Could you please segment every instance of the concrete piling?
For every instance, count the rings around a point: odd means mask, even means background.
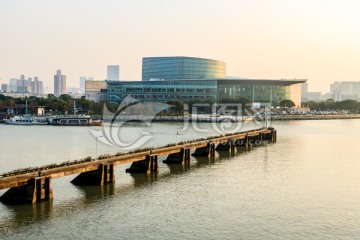
[[[156,155],[147,155],[145,159],[145,160],[134,162],[131,164],[130,168],[126,169],[126,172],[129,173],[148,173],[157,172],[159,171],[158,160],[158,156]]]
[[[205,147],[197,148],[193,154],[191,155],[194,156],[208,156],[212,157],[215,156],[215,144],[213,143],[208,143]]]
[[[70,182],[76,185],[83,186],[88,186],[95,185],[101,186],[107,184],[116,182],[115,181],[114,168],[113,164],[100,164],[97,170],[92,171],[84,172],[80,174],[74,179]]]
[[[27,184],[17,187],[10,188],[7,192],[0,197],[0,201],[6,204],[19,204],[36,203],[53,199],[53,194],[52,190],[51,177],[37,177],[29,180]]]
[[[191,160],[190,151],[190,149],[185,148],[181,148],[180,151],[181,152],[169,154],[166,159],[166,160],[163,161],[163,163],[172,164],[189,164]]]

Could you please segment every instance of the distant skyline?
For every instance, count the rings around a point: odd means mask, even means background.
[[[141,62],[143,57],[160,56],[188,56],[214,59],[226,62],[228,75],[250,78],[268,78],[272,79],[287,78],[309,78],[309,91],[327,92],[331,83],[335,81],[360,81],[360,69],[357,65],[360,61],[360,2],[353,0],[343,1],[307,0],[299,1],[277,0],[268,1],[264,0],[225,0],[221,1],[209,0],[175,0],[171,1],[159,0],[148,1],[112,0],[97,1],[93,0],[83,0],[71,1],[19,0],[7,1],[0,1],[0,83],[8,83],[11,78],[19,78],[22,74],[26,76],[37,76],[53,92],[53,76],[59,68],[67,78],[67,87],[79,87],[79,77],[90,76],[99,81],[107,78],[107,65],[115,64],[121,67],[121,80],[141,80]]]

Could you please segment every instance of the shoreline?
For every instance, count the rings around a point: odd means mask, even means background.
[[[351,119],[360,119],[360,114],[340,114],[318,115],[303,115],[287,114],[285,115],[269,115],[269,119],[272,121],[276,121],[299,120],[330,120]],[[191,122],[195,121],[200,122],[220,122],[224,120],[228,120],[236,122],[240,121],[244,122],[249,121],[255,121],[253,116],[245,117],[244,118],[240,117],[228,116],[230,117],[224,116],[216,118],[205,117],[199,118],[185,118],[182,116],[165,117],[163,116],[161,117],[156,117],[152,120],[155,122],[178,122],[187,121]],[[261,121],[263,120],[263,114],[261,120],[259,117],[255,117],[255,119]],[[139,120],[142,118],[136,118]]]
[[[151,117],[153,116],[135,115],[129,115],[121,119],[116,119],[120,122],[131,122],[135,121],[156,122],[185,122],[183,121],[192,122],[221,122],[225,121],[238,122],[264,121],[264,115],[250,116],[238,117],[234,116],[221,116],[217,117],[201,116],[193,117],[195,118],[180,116],[159,116]],[[285,115],[268,115],[270,121],[274,121],[305,120],[329,120],[352,119],[360,119],[360,114],[343,114],[313,115],[309,114],[305,115],[287,114]],[[47,124],[43,126],[81,126],[79,125],[55,125]],[[6,124],[6,123],[0,120],[0,124]],[[90,125],[80,125],[83,126],[92,126]],[[32,124],[28,124],[31,126]]]
[[[294,120],[328,120],[347,119],[360,119],[360,114],[339,114],[319,115],[293,115],[290,114],[286,115],[271,115],[271,120],[274,121]]]

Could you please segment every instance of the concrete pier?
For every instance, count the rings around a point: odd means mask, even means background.
[[[74,179],[70,182],[76,185],[83,186],[88,186],[95,185],[101,186],[107,184],[116,182],[115,181],[114,168],[113,164],[100,164],[97,170],[92,171],[84,172],[79,175]]]
[[[158,160],[158,156],[156,155],[147,155],[145,159],[145,160],[134,162],[131,164],[130,168],[126,169],[126,172],[129,173],[148,173],[157,172],[159,171]]]
[[[228,141],[224,143],[219,143],[216,147],[216,151],[225,151],[233,153],[236,151],[235,144],[235,140],[233,139],[228,139]]]
[[[181,152],[169,154],[167,158],[163,162],[163,163],[172,164],[189,164],[191,160],[190,151],[190,149],[185,148],[181,148],[180,151]]]
[[[0,201],[9,204],[19,204],[36,203],[53,199],[53,194],[52,189],[51,178],[47,177],[36,177],[38,178],[33,178],[29,180],[27,184],[20,186],[11,188],[0,197]]]
[[[114,167],[117,165],[131,163],[131,166],[125,171],[131,173],[157,173],[159,170],[158,157],[167,156],[165,163],[182,166],[186,169],[190,168],[190,162],[191,160],[190,151],[194,149],[193,156],[205,157],[212,160],[215,156],[216,150],[225,154],[229,153],[229,157],[233,156],[237,146],[243,147],[250,150],[253,144],[261,145],[265,142],[276,142],[277,136],[277,131],[273,128],[262,128],[245,132],[241,132],[191,141],[156,148],[149,150],[140,150],[136,152],[111,156],[97,160],[91,159],[84,161],[66,162],[66,164],[52,165],[26,170],[23,169],[4,174],[0,178],[0,189],[9,189],[4,195],[0,197],[0,201],[7,204],[30,203],[36,203],[52,199],[53,195],[51,181],[52,179],[75,174],[80,174],[71,182],[77,185],[96,185],[100,186],[116,182],[115,181]]]
[[[215,144],[213,143],[209,143],[204,147],[202,147],[196,148],[195,152],[191,155],[193,156],[214,156],[215,154]]]
[[[251,145],[249,141],[249,135],[248,137],[247,133],[245,137],[241,139],[237,139],[234,144],[235,144],[235,146],[239,147],[244,150],[247,151],[247,150],[251,150]]]

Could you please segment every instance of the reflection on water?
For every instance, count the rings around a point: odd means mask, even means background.
[[[154,172],[156,173],[146,174],[140,174],[134,173],[130,174],[133,179],[134,187],[145,187],[148,185],[150,185],[156,181],[157,181],[158,177],[158,173]]]
[[[97,201],[102,199],[103,200],[115,194],[114,185],[112,184],[107,184],[109,185],[99,186],[75,186],[81,193],[81,194],[85,199],[87,203],[91,203],[91,201]]]
[[[70,182],[75,176],[60,178],[53,181],[54,200],[33,205],[7,206],[0,203],[0,230],[1,238],[21,239],[44,239],[50,236],[61,239],[200,239],[305,239],[311,238],[336,239],[340,238],[355,239],[360,235],[360,179],[358,174],[360,170],[358,139],[360,128],[360,120],[336,120],[332,121],[304,121],[275,123],[278,131],[278,143],[261,146],[255,146],[250,152],[238,147],[236,153],[218,152],[214,158],[200,157],[192,157],[190,165],[170,165],[160,162],[160,172],[153,174],[125,174],[126,165],[117,166],[115,170],[116,182],[112,185],[84,187],[73,186]],[[74,139],[81,142],[76,148],[86,156],[93,150],[94,142],[84,128],[62,128],[63,135],[56,135],[60,143],[46,146],[56,152],[49,161],[48,150],[37,152],[38,161],[30,162],[16,157],[19,151],[20,156],[26,156],[13,144],[1,142],[0,146],[4,156],[12,156],[13,162],[1,157],[0,162],[3,168],[41,163],[58,159],[67,154],[76,159],[73,149]],[[35,132],[31,135],[21,135],[22,128],[18,136],[27,137],[18,141],[30,145],[23,148],[31,156],[30,149],[34,149],[39,136],[46,136],[51,129],[57,132],[57,128],[43,128],[48,132]],[[154,132],[169,131],[179,126],[162,124],[153,126],[150,130]],[[166,138],[165,132],[162,136],[164,143],[172,141],[173,135]],[[117,151],[101,144],[101,151]],[[0,131],[17,131],[16,127]],[[196,132],[189,132],[188,135],[197,137]],[[44,144],[40,138],[40,145]]]
[[[17,229],[25,226],[41,224],[43,222],[50,219],[52,215],[52,211],[53,203],[51,200],[46,202],[42,202],[38,204],[18,205],[10,206],[6,205],[6,210],[10,212],[10,215],[4,219],[1,219],[0,224],[1,231],[0,232],[2,236],[10,234]]]

